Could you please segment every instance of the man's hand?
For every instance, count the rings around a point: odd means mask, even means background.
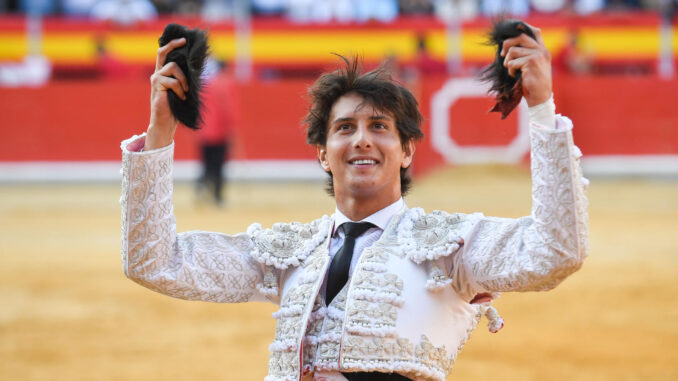
[[[163,47],[159,48],[156,61],[155,71],[151,78],[151,107],[150,120],[144,149],[149,150],[163,147],[171,144],[178,122],[173,115],[170,109],[167,95],[167,91],[171,90],[182,99],[185,99],[185,93],[189,91],[186,78],[184,74],[177,64],[172,62],[165,64],[166,58],[169,52],[178,47],[183,46],[186,42],[186,38],[179,38],[171,41]]]
[[[517,37],[508,39],[503,42],[502,49],[500,54],[504,59],[504,66],[508,69],[509,75],[514,76],[517,70],[521,70],[523,94],[527,102],[530,107],[538,105],[549,99],[552,93],[551,58],[549,51],[545,47],[540,29],[535,27],[530,26],[537,39],[536,41],[524,33]]]

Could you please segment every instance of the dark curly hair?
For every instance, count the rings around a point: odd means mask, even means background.
[[[411,92],[402,85],[394,80],[384,64],[369,72],[363,74],[362,59],[354,57],[350,60],[343,56],[337,55],[344,62],[345,66],[332,72],[322,74],[309,89],[310,104],[308,114],[304,117],[304,122],[307,126],[307,144],[325,146],[327,139],[327,132],[330,114],[332,107],[339,98],[349,93],[356,93],[363,97],[365,104],[393,115],[403,149],[407,149],[407,144],[413,140],[419,140],[424,136],[420,127],[423,118],[418,108],[418,104]],[[411,185],[411,179],[407,168],[400,168],[401,192],[405,196]],[[326,189],[330,195],[334,197],[333,179],[330,171]]]

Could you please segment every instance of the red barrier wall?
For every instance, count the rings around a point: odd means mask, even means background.
[[[560,75],[554,77],[554,95],[557,111],[573,120],[575,128],[574,133],[576,143],[586,155],[645,155],[678,154],[678,109],[673,99],[678,83],[678,79],[663,80],[653,76],[580,76]],[[494,113],[486,113],[493,105],[491,98],[481,99],[468,99],[454,104],[450,111],[451,136],[460,144],[498,145],[507,143],[517,133],[517,120],[514,112],[504,122]],[[429,119],[431,96],[441,88],[446,78],[426,80],[421,86],[419,98],[422,112]],[[419,168],[425,169],[443,162],[443,158],[433,149],[430,140],[426,139],[420,144],[417,154]],[[430,136],[429,124],[425,122],[424,131]]]
[[[39,88],[4,88],[0,93],[0,113],[2,120],[0,131],[0,161],[66,161],[119,160],[119,142],[133,134],[143,132],[148,124],[149,86],[147,79],[125,81],[68,81],[54,82]],[[678,86],[678,80],[665,81],[654,77],[616,77],[558,76],[553,79],[558,111],[568,116],[575,122],[575,140],[586,155],[678,154],[678,109],[672,99]],[[308,159],[313,157],[313,150],[305,144],[305,136],[301,122],[307,107],[305,96],[308,81],[288,80],[284,81],[258,82],[237,86],[242,122],[237,128],[233,155],[235,159]],[[450,117],[455,123],[451,133],[460,144],[504,144],[516,133],[516,120],[514,116],[502,122],[495,114],[486,114],[492,103],[489,98],[461,100],[450,109]],[[432,78],[413,86],[425,118],[430,120],[430,96],[443,85],[445,78]],[[176,158],[183,159],[195,158],[195,135],[187,129],[180,127],[177,137]],[[442,158],[432,147],[427,138],[419,146],[417,154],[417,171],[425,170],[442,162]],[[424,123],[424,132],[429,133],[429,125]]]

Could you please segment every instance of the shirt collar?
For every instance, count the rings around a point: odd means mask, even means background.
[[[334,219],[334,225],[332,235],[334,236],[337,227],[346,222],[369,222],[373,224],[383,231],[385,230],[392,217],[400,211],[406,206],[402,197],[395,202],[367,217],[359,221],[352,221],[347,217],[337,208],[335,208]]]

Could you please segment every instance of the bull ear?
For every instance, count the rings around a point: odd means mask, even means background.
[[[521,34],[526,34],[530,37],[536,40],[535,34],[529,26],[523,22],[518,20],[510,20],[500,19],[494,21],[492,29],[488,36],[487,44],[496,48],[495,60],[481,73],[481,80],[490,83],[491,87],[490,92],[494,94],[496,103],[490,112],[500,112],[503,120],[507,117],[519,103],[523,95],[522,88],[521,74],[519,70],[514,77],[510,76],[507,68],[503,66],[504,58],[500,55],[503,42],[507,39],[519,36]]]
[[[190,29],[178,24],[171,23],[166,26],[162,35],[159,39],[159,47],[163,46],[175,39],[186,38],[186,43],[181,47],[174,49],[167,55],[166,63],[175,62],[181,69],[186,77],[189,90],[186,94],[186,100],[182,100],[172,91],[167,91],[169,106],[176,119],[189,128],[198,129],[203,121],[201,117],[203,84],[201,78],[208,51],[207,36],[206,32],[198,29]]]

